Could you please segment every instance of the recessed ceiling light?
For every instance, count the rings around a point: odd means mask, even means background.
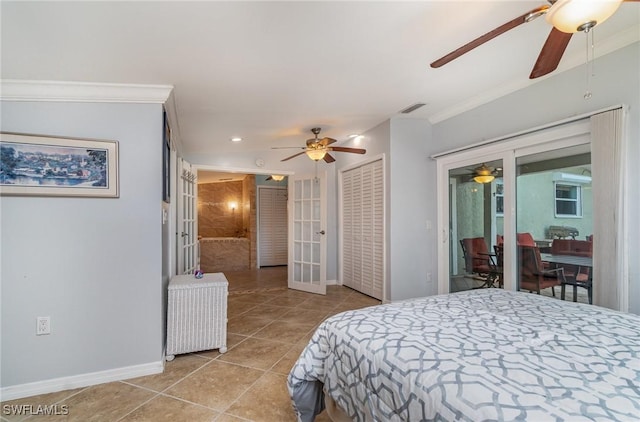
[[[232,137],[230,140],[233,142],[238,142],[242,141],[242,138],[240,137]]]

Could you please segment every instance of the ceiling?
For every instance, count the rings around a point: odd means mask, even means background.
[[[322,135],[342,141],[377,126],[414,103],[427,103],[405,117],[429,119],[434,123],[533,82],[527,78],[551,27],[543,18],[517,27],[437,70],[429,67],[430,62],[544,2],[533,1],[291,2],[178,2],[1,2],[2,79],[14,79],[172,85],[178,117],[177,131],[187,154],[260,151],[275,146],[301,146],[311,136],[311,127],[323,127]],[[640,40],[640,3],[624,3],[613,17],[595,28],[597,56]],[[583,63],[586,59],[584,34],[575,34],[556,73]],[[238,135],[244,141],[235,143],[229,139]]]

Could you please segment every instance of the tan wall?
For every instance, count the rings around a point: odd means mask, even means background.
[[[255,175],[248,175],[241,181],[234,181],[198,184],[198,234],[200,238],[247,238],[247,242],[233,242],[201,243],[201,265],[203,270],[214,271],[255,269],[257,265],[257,215]],[[235,210],[230,207],[232,202],[236,204]]]
[[[231,181],[229,182],[198,184],[198,235],[202,237],[245,237],[245,227],[243,224],[243,212],[244,208],[243,191],[243,181]],[[237,208],[231,209],[230,204],[234,202]]]

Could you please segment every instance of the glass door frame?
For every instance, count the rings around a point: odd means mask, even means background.
[[[450,225],[449,208],[449,171],[460,167],[471,166],[479,162],[501,160],[503,161],[504,211],[504,290],[516,290],[517,266],[516,247],[516,158],[527,155],[590,143],[590,123],[588,117],[579,120],[546,128],[533,130],[498,140],[475,145],[434,156],[437,161],[438,239],[438,294],[449,293],[450,246],[449,229]]]

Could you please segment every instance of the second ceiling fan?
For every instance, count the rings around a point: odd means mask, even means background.
[[[555,70],[559,63],[571,38],[573,33],[581,31],[587,32],[596,25],[603,22],[615,13],[622,2],[627,1],[640,1],[640,0],[549,0],[549,4],[538,7],[498,27],[431,63],[431,68],[438,68],[498,36],[524,23],[529,22],[542,15],[546,15],[546,19],[553,27],[537,59],[529,78],[534,79],[545,75]]]
[[[315,136],[315,138],[307,139],[305,147],[273,147],[273,149],[288,148],[301,148],[303,151],[283,159],[280,161],[286,161],[306,153],[310,159],[316,161],[323,160],[328,163],[334,162],[335,158],[329,154],[330,151],[363,154],[367,153],[365,149],[334,146],[329,146],[337,141],[335,139],[326,137],[319,139],[317,138],[322,128],[312,128],[311,131]]]

